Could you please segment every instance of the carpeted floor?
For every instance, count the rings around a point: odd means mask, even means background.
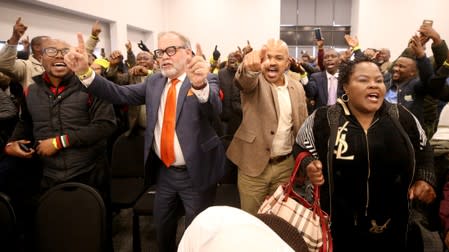
[[[118,214],[114,216],[113,221],[113,236],[114,252],[132,252],[133,248],[132,243],[133,243],[132,234],[132,209],[122,209]],[[151,217],[147,216],[140,217],[141,241],[142,247],[142,251],[156,251],[155,234],[154,228],[152,226],[151,221]]]
[[[113,217],[113,236],[114,252],[133,252],[132,225],[132,209],[123,209]],[[142,216],[140,219],[141,243],[142,252],[158,252],[155,238],[156,236],[155,230],[152,224],[151,216]],[[240,203],[236,184],[222,184],[217,187],[217,196],[215,205],[227,205],[236,207],[240,207]],[[184,217],[179,220],[177,239],[180,240],[184,231],[184,224],[183,226]]]

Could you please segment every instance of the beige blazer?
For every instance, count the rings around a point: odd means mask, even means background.
[[[227,151],[227,157],[240,168],[240,172],[250,176],[258,176],[263,172],[269,161],[273,139],[277,129],[279,112],[279,104],[276,89],[274,85],[265,80],[262,74],[254,74],[246,72],[241,65],[236,74],[235,79],[235,83],[241,90],[241,99],[243,115],[242,123],[236,132],[232,141]],[[306,97],[302,85],[297,81],[286,75],[292,108],[292,117],[293,121],[292,138],[294,144],[294,139],[301,125],[307,117]]]

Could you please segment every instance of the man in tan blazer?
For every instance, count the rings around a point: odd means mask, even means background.
[[[280,184],[288,181],[294,166],[294,158],[292,154],[294,139],[301,125],[307,116],[306,99],[302,85],[296,80],[289,77],[286,73],[289,67],[288,50],[287,44],[281,40],[270,39],[262,49],[254,51],[246,55],[236,74],[235,83],[241,90],[241,95],[243,119],[227,151],[228,158],[239,167],[238,174],[238,185],[242,209],[250,213],[255,214],[267,195],[272,194]]]

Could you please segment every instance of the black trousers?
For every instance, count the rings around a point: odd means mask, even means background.
[[[193,188],[191,179],[187,171],[187,167],[179,168],[173,167],[167,168],[161,164],[159,169],[159,173],[157,181],[154,208],[154,219],[156,228],[159,251],[168,252],[175,252],[177,249],[176,239],[178,219],[179,207],[183,206],[185,213],[185,227],[187,228],[196,216],[205,209],[213,204],[215,197],[216,189],[215,185],[204,191],[198,191]]]

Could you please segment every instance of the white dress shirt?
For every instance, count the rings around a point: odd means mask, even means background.
[[[275,157],[284,155],[289,154],[292,150],[293,143],[292,130],[293,125],[292,112],[290,97],[288,90],[288,83],[286,80],[283,86],[276,86],[277,95],[278,99],[279,107],[279,114],[278,127],[274,136],[270,157]]]
[[[332,105],[336,103],[337,98],[338,80],[338,72],[333,75],[329,73],[326,70],[326,74],[328,82],[328,98],[327,105]]]
[[[161,95],[161,102],[157,113],[158,113],[157,117],[158,119],[154,131],[154,136],[153,147],[158,157],[160,158],[160,149],[161,133],[163,121],[163,117],[165,108],[165,104],[168,91],[171,84],[171,79],[167,79],[167,82]],[[177,166],[186,165],[185,161],[179,141],[175,130],[174,142],[175,160],[172,165]],[[209,97],[209,85],[206,80],[207,84],[204,89],[198,90],[191,88],[192,93],[196,96],[200,103],[206,103]],[[180,82],[176,86],[176,100],[178,100],[179,91],[187,75],[185,73],[177,78]],[[91,84],[95,77],[95,71],[91,77],[85,79],[81,81],[83,85],[87,87]]]

